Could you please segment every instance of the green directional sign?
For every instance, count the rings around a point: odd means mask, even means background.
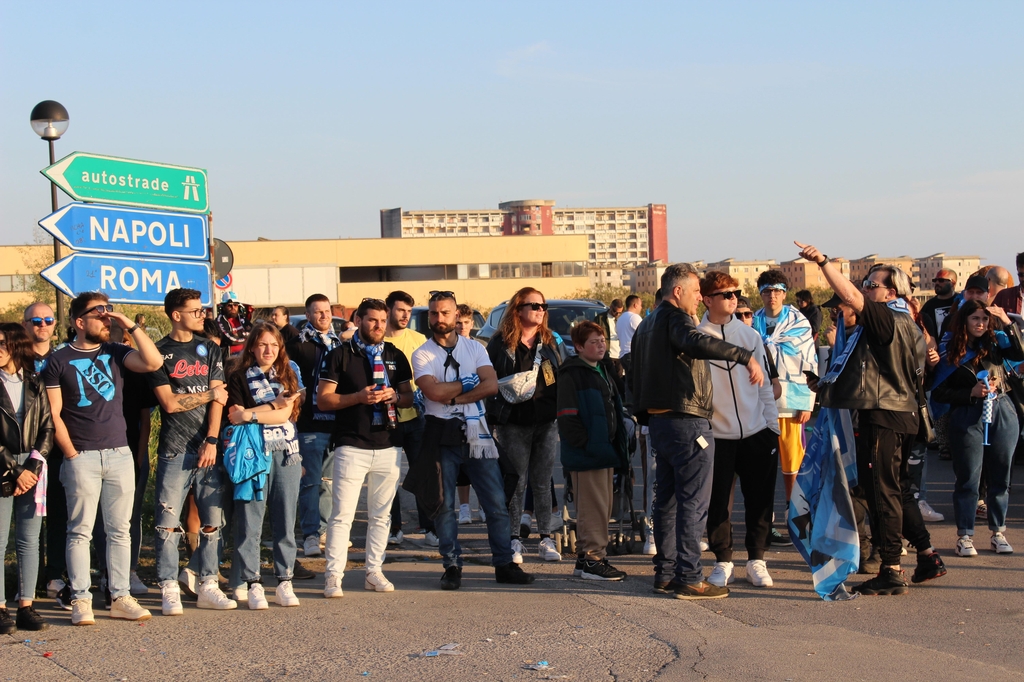
[[[198,213],[208,213],[209,205],[206,170],[81,152],[74,152],[41,172],[75,200]]]

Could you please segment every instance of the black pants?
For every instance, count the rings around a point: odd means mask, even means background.
[[[66,563],[67,502],[65,492],[60,480],[60,472],[64,459],[62,450],[54,443],[51,451],[48,455],[47,506],[45,545],[46,560],[43,575],[46,582],[57,579],[63,579],[67,572]]]
[[[860,425],[856,438],[859,487],[867,501],[870,517],[872,544],[878,548],[883,565],[899,566],[902,549],[901,535],[919,551],[931,547],[930,535],[925,526],[910,485],[908,467],[909,456],[914,444],[914,436],[901,434],[872,424]]]
[[[757,433],[740,440],[715,439],[714,466],[711,496],[708,512],[707,531],[710,548],[719,562],[732,562],[733,546],[731,517],[734,501],[735,483],[738,476],[744,499],[746,532],[745,539],[748,560],[763,560],[769,541],[778,465],[778,436],[767,428]]]

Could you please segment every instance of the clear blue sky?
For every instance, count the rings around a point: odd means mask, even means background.
[[[552,198],[564,207],[667,203],[672,259],[795,258],[793,239],[812,240],[830,255],[970,253],[1010,266],[1013,252],[1024,249],[1024,50],[1021,43],[1024,3],[463,3],[235,3],[0,2],[0,223],[3,243],[30,242],[33,223],[49,212],[45,146],[28,127],[29,111],[41,99],[57,99],[69,109],[72,125],[58,145],[58,157],[76,150],[205,167],[217,234],[227,239],[373,237],[379,235],[379,208],[481,208],[518,198]]]

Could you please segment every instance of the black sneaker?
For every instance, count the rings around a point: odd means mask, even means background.
[[[503,583],[521,585],[532,584],[535,579],[533,575],[524,572],[517,564],[511,562],[504,565],[495,567],[495,574],[496,582]]]
[[[793,542],[789,537],[784,535],[774,528],[771,528],[769,536],[769,541],[770,545],[783,546],[792,546]]]
[[[39,631],[47,629],[49,625],[34,609],[31,605],[23,607],[19,607],[17,611],[16,622],[18,630],[29,631]]]
[[[582,557],[576,559],[573,573],[574,577],[581,577],[583,571],[586,564],[586,559]]]
[[[858,572],[859,574],[872,575],[877,575],[881,568],[881,560],[877,549],[872,544],[868,553],[862,553],[861,557],[861,561]]]
[[[581,578],[589,580],[614,581],[620,581],[627,575],[623,571],[616,569],[608,563],[607,558],[599,561],[591,560],[586,560],[580,575]]]
[[[10,616],[8,610],[5,608],[0,608],[0,635],[9,635],[14,633],[17,629],[15,622]]]
[[[939,460],[946,461],[952,461],[951,451],[947,449],[940,449],[939,456]]]
[[[728,587],[719,587],[711,584],[705,581],[692,585],[677,585],[674,590],[674,596],[676,599],[689,600],[696,600],[724,598],[728,596],[730,591]]]
[[[897,570],[887,566],[883,566],[876,577],[854,586],[852,592],[870,596],[879,595],[901,595],[910,592],[905,573],[902,569]]]
[[[678,582],[673,578],[667,581],[663,581],[655,580],[652,592],[660,594],[674,594],[676,588],[683,584]]]
[[[73,598],[70,584],[66,584],[57,594],[55,598],[57,605],[62,609],[68,611],[72,611],[72,602]]]
[[[456,566],[450,566],[445,569],[445,572],[440,581],[441,590],[458,590],[461,586],[461,581],[462,569]]]
[[[917,560],[917,566],[911,578],[911,582],[915,584],[945,576],[947,572],[943,562],[937,552],[926,555],[918,555]]]
[[[293,580],[308,580],[316,577],[316,573],[306,568],[296,559],[294,563],[293,572]]]

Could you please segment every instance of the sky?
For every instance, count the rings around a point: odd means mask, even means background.
[[[72,122],[57,146],[57,156],[83,151],[207,168],[215,235],[225,239],[378,237],[380,209],[495,208],[500,201],[541,197],[569,207],[667,204],[671,259],[796,258],[794,239],[815,244],[831,256],[970,254],[1010,267],[1024,240],[1014,237],[1024,225],[1024,54],[1020,40],[1024,3],[856,2],[478,3],[50,2],[2,1],[0,13],[0,244],[30,243],[35,223],[50,212],[47,180],[37,172],[47,165],[46,145],[29,128],[29,111],[40,100],[55,99],[67,107]]]

